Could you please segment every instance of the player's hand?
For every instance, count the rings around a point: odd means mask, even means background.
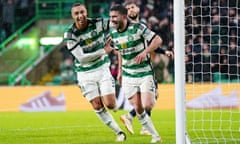
[[[107,43],[104,47],[104,49],[107,54],[111,53],[114,49],[108,44],[107,46]]]
[[[109,33],[106,37],[106,42],[104,48],[105,52],[108,54],[112,52],[113,50],[112,46],[111,48],[111,43],[112,41],[110,36]]]
[[[169,57],[173,58],[174,57],[174,53],[171,51],[166,51],[165,54],[166,55]]]
[[[109,34],[106,36],[106,43],[105,44],[107,45],[111,45],[112,40]]]
[[[135,57],[135,61],[138,65],[139,64],[146,58],[147,53],[144,51],[142,52]]]
[[[109,45],[105,45],[104,49],[107,54],[111,53],[113,50],[113,48]]]

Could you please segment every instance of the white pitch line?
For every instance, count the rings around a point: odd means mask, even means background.
[[[9,129],[0,129],[0,132],[15,131],[33,131],[42,130],[57,129],[61,129],[66,128],[64,129],[73,128],[86,128],[99,127],[99,125],[88,125],[84,126],[61,126],[49,127],[35,128],[30,127],[26,128]]]

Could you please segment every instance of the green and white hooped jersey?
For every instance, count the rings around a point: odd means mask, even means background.
[[[147,41],[151,42],[152,40],[156,35],[154,32],[147,28],[144,24],[140,23],[132,23],[128,22],[128,25],[126,30],[122,32],[120,32],[115,29],[110,29],[110,35],[112,39],[115,48],[119,50],[122,56],[122,72],[123,76],[132,77],[140,77],[148,75],[153,75],[152,67],[151,64],[150,60],[150,56],[147,56],[144,61],[143,61],[139,64],[136,63],[134,59],[140,53],[145,49],[145,41]]]
[[[86,29],[81,31],[76,28],[75,24],[72,24],[67,30],[64,34],[64,39],[67,43],[67,47],[68,49],[72,54],[75,58],[75,70],[79,72],[92,70],[97,68],[107,63],[110,63],[108,56],[105,52],[103,48],[105,44],[105,34],[109,28],[109,20],[100,18],[95,18],[97,19],[88,19],[88,25]]]

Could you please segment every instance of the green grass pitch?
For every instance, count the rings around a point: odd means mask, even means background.
[[[0,112],[0,144],[115,144],[115,134],[106,126],[100,121],[92,110],[87,111],[78,111],[56,112],[39,112],[35,113],[13,112]],[[187,122],[188,127],[194,127],[197,131],[194,132],[190,130],[187,132],[192,132],[201,137],[208,138],[201,140],[192,136],[193,143],[209,143],[214,144],[216,143],[221,144],[232,143],[236,144],[240,142],[239,136],[240,132],[240,123],[239,110],[233,110],[230,112],[229,110],[223,111],[216,110],[203,112],[202,110],[193,112],[190,109],[187,113],[188,118]],[[163,139],[163,144],[176,144],[175,123],[175,110],[152,110],[152,121]],[[136,117],[133,122],[135,134],[132,135],[127,132],[124,126],[120,121],[119,117],[123,114],[127,113],[129,111],[118,110],[120,111],[114,112],[110,111],[115,119],[119,124],[121,128],[127,133],[127,140],[120,143],[125,144],[145,144],[150,143],[151,136],[143,136],[139,134],[141,126]],[[198,121],[190,121],[194,116]],[[204,116],[205,120],[201,120]],[[221,119],[223,123],[219,123]]]
[[[34,113],[12,112],[4,112],[0,113],[0,144],[114,144],[116,136],[112,131],[99,120],[93,111],[72,111],[68,112],[42,112]],[[175,144],[175,123],[174,116],[175,114],[173,110],[152,110],[152,118],[153,122],[164,141],[163,143]],[[151,136],[143,136],[139,134],[141,127],[140,123],[138,122],[137,118],[134,119],[133,126],[136,133],[132,135],[128,133],[122,123],[121,123],[119,118],[121,114],[125,114],[127,111],[120,110],[116,112],[111,112],[113,116],[120,126],[127,134],[127,140],[120,143],[127,144],[143,144],[150,143]]]

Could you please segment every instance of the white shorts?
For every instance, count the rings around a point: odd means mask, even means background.
[[[89,72],[77,72],[78,85],[79,85],[82,92],[82,93],[87,100],[90,101],[95,98],[99,96],[104,96],[108,94],[115,94],[115,81],[111,74],[108,66],[106,65]]]
[[[153,97],[157,96],[156,95],[156,86],[154,82],[153,76],[149,75],[151,76],[146,76],[139,78],[135,78],[123,77],[122,80],[122,84],[125,97],[128,99],[138,92],[143,93],[147,92],[151,94],[152,94]]]

